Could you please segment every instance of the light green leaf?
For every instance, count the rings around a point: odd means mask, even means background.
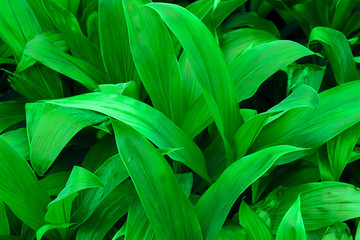
[[[26,161],[22,158],[0,137],[0,160],[1,166],[0,171],[0,200],[6,203],[17,217],[34,230],[38,229],[45,224],[44,219],[47,204],[50,202],[50,198],[41,186],[34,173]]]
[[[341,32],[334,29],[323,27],[315,27],[311,32],[309,38],[309,45],[314,41],[319,41],[323,47],[326,53],[326,55],[332,67],[334,74],[336,80],[338,84],[341,84],[358,79],[358,72],[354,61],[352,52],[349,44],[345,36]]]
[[[244,200],[243,200],[240,206],[239,213],[239,221],[240,225],[244,228],[250,239],[255,240],[259,239],[266,240],[274,240],[274,237],[269,228],[257,214],[257,213],[252,210],[245,202]]]
[[[247,240],[248,238],[247,234],[246,233],[243,228],[240,227],[240,225],[232,221],[228,221],[230,222],[225,223],[221,230],[219,235],[217,236],[216,240]]]
[[[209,240],[214,239],[219,233],[232,206],[240,195],[242,193],[255,181],[259,178],[282,156],[286,154],[302,150],[302,149],[290,146],[276,146],[269,148],[260,151],[244,157],[238,160],[228,167],[226,169],[219,178],[200,198],[195,207],[201,226],[204,238]],[[212,212],[208,210],[212,208]]]
[[[131,128],[118,121],[113,121],[113,125],[119,153],[125,166],[126,167],[138,193],[153,229],[158,239],[202,239],[200,226],[196,215],[192,205],[185,195],[182,191],[170,167],[166,161],[156,149],[140,134]],[[147,160],[152,158],[152,162]],[[163,226],[167,226],[166,230]]]
[[[294,203],[287,212],[281,221],[280,225],[277,231],[276,238],[276,240],[286,240],[290,239],[297,240],[305,240],[307,239],[303,220],[301,212],[301,195],[299,195]]]
[[[63,171],[57,173],[51,174],[45,177],[40,180],[40,183],[42,186],[47,192],[49,196],[56,196],[62,191],[65,186],[68,179],[70,175],[70,172],[67,172]]]
[[[350,229],[346,223],[337,223],[327,229],[322,239],[320,240],[353,240],[352,234]]]
[[[227,158],[228,164],[233,162],[233,152],[231,148],[234,134],[241,122],[235,90],[233,82],[229,73],[228,67],[221,51],[211,33],[201,21],[188,11],[180,6],[161,3],[154,3],[148,6],[150,6],[159,13],[167,25],[177,38],[183,47],[193,70],[196,78],[202,90],[203,95],[225,144],[225,148],[227,152]]]
[[[30,143],[30,160],[34,169],[39,175],[43,175],[50,167],[67,143],[81,130],[86,127],[106,121],[108,117],[89,111],[71,108],[55,107],[55,108],[47,112],[41,116],[37,124],[31,124],[31,122],[27,122],[27,126],[33,134]],[[27,104],[26,109],[28,115],[33,115],[37,114],[37,108],[43,108],[39,105],[46,103],[35,103],[31,104]]]
[[[291,64],[287,67],[286,71],[288,75],[288,91],[292,90],[303,84],[313,87],[318,93],[325,73],[325,67],[322,67],[318,65],[312,64]]]
[[[70,227],[74,225],[73,223],[65,223],[63,224],[47,224],[41,227],[41,228],[37,230],[36,234],[36,238],[37,240],[41,240],[45,233],[50,230],[66,228]]]
[[[105,93],[92,93],[90,94],[79,95],[74,97],[47,101],[50,103],[67,107],[72,107],[92,110],[95,111],[100,112],[125,123],[132,127],[151,141],[160,148],[184,148],[168,154],[172,159],[183,163],[209,182],[211,181],[207,174],[204,157],[197,145],[178,127],[161,113],[153,108],[137,100],[121,95]]]
[[[313,55],[314,53],[305,47],[293,41],[281,40],[277,40],[257,46],[246,51],[237,57],[228,65],[233,78],[236,88],[238,102],[240,102],[253,96],[261,84],[277,71],[289,64],[305,56]]]

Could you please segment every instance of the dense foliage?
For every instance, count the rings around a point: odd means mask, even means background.
[[[358,220],[360,216],[360,126],[360,84],[358,66],[360,51],[360,0],[213,0],[152,2],[148,0],[0,0],[0,240],[114,239],[211,240],[301,240],[360,239]]]

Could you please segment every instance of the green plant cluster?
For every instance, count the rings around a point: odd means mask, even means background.
[[[212,0],[152,2],[148,0],[0,0],[0,240],[33,239],[66,240],[145,240],[149,239],[170,240],[360,240],[360,161],[360,79],[358,67],[360,52],[360,0]]]

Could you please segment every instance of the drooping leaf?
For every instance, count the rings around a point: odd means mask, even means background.
[[[114,130],[119,153],[124,164],[127,169],[146,212],[152,227],[158,239],[202,239],[200,226],[196,215],[192,205],[185,195],[182,191],[170,167],[166,161],[156,149],[140,134],[128,126],[118,121],[113,121]],[[165,230],[162,226],[168,226]],[[152,161],[148,161],[149,157]]]
[[[105,93],[92,93],[90,94],[79,95],[74,97],[47,101],[50,103],[67,107],[72,107],[92,110],[100,112],[128,124],[151,141],[160,148],[183,148],[179,150],[168,154],[174,160],[182,162],[193,170],[206,180],[211,182],[210,178],[208,177],[205,165],[205,161],[202,153],[196,144],[179,128],[161,113],[153,108],[135,99],[120,95]]]
[[[215,239],[219,233],[232,206],[243,191],[259,178],[282,156],[289,153],[303,150],[295,147],[282,145],[284,146],[276,146],[269,148],[260,151],[244,157],[238,160],[231,165],[223,172],[219,178],[200,198],[195,207],[201,226],[204,238],[207,239]],[[212,212],[208,210],[212,208]]]
[[[253,96],[261,84],[273,74],[281,68],[303,57],[315,54],[305,47],[293,41],[281,40],[269,42],[250,49],[244,52],[233,60],[229,65],[229,68],[233,78],[236,88],[238,102],[240,102]]]
[[[43,226],[39,229],[37,230],[36,234],[36,238],[37,240],[41,240],[45,233],[50,230],[66,228],[70,227],[75,224],[70,223],[66,223],[64,224],[47,224]]]
[[[301,212],[301,195],[299,195],[296,200],[295,202],[286,213],[281,222],[277,231],[276,238],[276,240],[285,240],[289,239],[300,240],[305,240],[307,239],[303,220]]]
[[[358,79],[358,73],[349,44],[345,36],[340,32],[334,29],[323,27],[315,27],[311,32],[309,38],[309,43],[315,41],[319,41],[323,47],[326,53],[326,55],[332,67],[334,74],[336,80],[338,84],[341,84]]]
[[[26,160],[30,160],[30,149],[27,136],[27,132],[25,128],[19,128],[19,129],[7,132],[1,135],[0,134],[0,138],[4,139],[20,156]]]

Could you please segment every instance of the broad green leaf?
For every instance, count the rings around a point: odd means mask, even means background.
[[[43,175],[50,167],[65,146],[71,139],[77,133],[84,128],[96,124],[106,121],[108,117],[89,111],[71,108],[56,107],[42,115],[38,123],[35,126],[28,122],[28,128],[32,129],[33,133],[30,146],[30,160],[34,169],[39,175]],[[28,114],[37,114],[35,109],[41,103],[27,104],[27,111],[35,111],[35,112]]]
[[[8,219],[5,207],[4,202],[0,201],[0,235],[10,235],[10,228]]]
[[[354,125],[338,135],[334,138],[327,142],[327,148],[329,160],[333,175],[335,180],[339,180],[342,173],[350,159],[351,154],[360,136],[360,123]]]
[[[129,180],[128,182],[121,184],[110,193],[98,207],[92,215],[88,220],[88,221],[81,225],[76,235],[76,239],[83,240],[93,240],[104,239],[105,235],[122,216],[126,214],[129,208],[131,201],[133,197],[134,188],[132,183]]]
[[[151,0],[123,0],[129,36],[130,45],[133,59],[141,80],[151,100],[154,107],[163,113],[177,124],[182,120],[184,113],[183,105],[178,103],[183,102],[182,85],[179,64],[176,58],[172,40],[168,31],[160,16],[153,10],[145,6]]]
[[[280,34],[277,28],[273,22],[262,18],[258,16],[255,12],[241,12],[243,13],[238,13],[233,15],[225,22],[224,27],[229,28],[233,28],[250,27],[254,29],[257,29],[266,31],[270,33],[278,39],[280,39]]]
[[[150,5],[154,10],[158,12],[167,25],[177,38],[183,47],[193,70],[196,78],[202,90],[203,95],[225,144],[225,148],[227,152],[227,158],[228,164],[233,162],[233,152],[231,148],[235,132],[241,123],[236,98],[235,88],[232,80],[225,60],[221,50],[210,32],[201,21],[188,11],[180,6],[160,3],[155,3]]]
[[[239,222],[246,232],[251,240],[263,239],[264,240],[274,240],[274,236],[269,228],[257,214],[246,204],[244,200],[243,200],[240,206],[239,213]]]
[[[75,58],[79,58],[86,61],[102,70],[104,69],[103,63],[101,59],[100,50],[94,45],[90,41],[82,32],[80,28],[79,24],[77,20],[73,14],[61,6],[56,2],[52,0],[43,0],[43,4],[48,14],[60,32],[62,33],[64,38],[68,44],[71,52]]]
[[[17,217],[30,227],[35,230],[39,229],[43,225],[45,224],[44,219],[47,204],[50,202],[50,198],[41,186],[34,173],[26,161],[17,154],[4,140],[0,138],[0,161],[1,165],[0,172],[0,200],[6,203]]]
[[[219,4],[214,13],[213,12],[214,18],[214,27],[215,29],[219,27],[227,17],[231,15],[234,11],[240,7],[245,3],[248,1],[246,0],[222,0]]]
[[[360,96],[360,81],[353,81],[353,82],[334,87],[319,94],[320,99],[318,108],[314,110],[310,109],[294,109],[287,112],[277,119],[271,122],[264,127],[251,147],[250,151],[261,148],[281,144],[290,144],[299,147],[311,148],[315,149],[360,121],[360,105],[358,100]]]
[[[171,121],[161,113],[153,108],[137,100],[121,95],[105,93],[92,93],[75,96],[75,97],[47,101],[50,103],[67,107],[72,107],[91,110],[103,113],[115,119],[119,120],[132,127],[151,141],[160,148],[184,148],[168,154],[174,160],[181,162],[193,170],[210,183],[211,182],[206,169],[204,157],[197,145],[179,128]]]
[[[131,128],[118,121],[113,121],[113,125],[117,144],[120,155],[124,164],[127,169],[146,212],[152,227],[158,239],[202,239],[200,225],[192,205],[183,192],[177,182],[172,170],[166,161],[156,149],[140,134]]]
[[[301,195],[299,195],[296,200],[295,202],[286,213],[281,222],[277,231],[276,238],[276,240],[286,240],[290,239],[297,240],[305,240],[307,239],[303,220],[301,212]]]
[[[50,42],[44,39],[35,38],[27,43],[26,48],[25,46],[24,54],[38,61],[44,65],[80,83],[86,87],[91,90],[97,89],[99,83],[106,83],[106,74],[94,66],[80,59],[78,59],[62,51],[56,47]]]
[[[315,41],[319,41],[323,47],[326,53],[326,55],[332,67],[334,74],[336,80],[338,84],[342,84],[348,82],[358,79],[358,71],[355,64],[350,46],[345,36],[340,32],[334,29],[323,27],[315,27],[311,32],[309,38],[309,43]]]
[[[103,163],[94,173],[102,182],[105,186],[102,188],[94,188],[87,191],[83,196],[81,205],[76,209],[71,218],[71,222],[79,223],[80,224],[87,220],[95,210],[102,202],[113,190],[116,187],[122,182],[129,176],[127,171],[118,154],[116,154]]]
[[[0,3],[1,7],[0,14],[0,23],[3,27],[0,28],[0,36],[9,47],[13,54],[16,62],[19,63],[26,43],[27,42],[35,37],[35,35],[41,32],[40,25],[26,0],[18,0],[10,1],[2,0]],[[38,64],[19,75],[9,77],[13,89],[23,95],[30,100],[37,100],[47,98],[56,98],[63,97],[62,86],[61,81],[57,73],[54,72]]]
[[[0,102],[0,133],[1,133],[5,130],[11,126],[16,124],[26,119],[25,118],[24,104],[23,102],[11,101],[2,101],[4,102]]]
[[[137,78],[137,74],[132,57],[129,44],[128,33],[122,0],[99,0],[99,23],[100,45],[102,58],[110,79],[112,83],[127,82],[131,80],[135,81]]]
[[[99,89],[103,92],[114,93],[131,97],[137,99],[139,99],[138,86],[135,81],[130,81],[125,83],[111,84],[103,84],[99,85]]]
[[[340,222],[359,217],[360,216],[359,211],[360,191],[353,185],[346,183],[327,181],[328,182],[311,183],[300,185],[294,187],[278,189],[272,194],[270,194],[266,202],[262,204],[265,208],[272,201],[271,205],[276,207],[271,207],[267,210],[269,213],[275,211],[272,219],[272,231],[275,232],[279,226],[281,220],[289,209],[299,194],[301,193],[301,210],[304,223],[306,230],[309,231],[316,230]]]
[[[337,223],[327,229],[322,239],[323,240],[353,240],[353,238],[350,229],[346,223]]]
[[[238,102],[240,102],[253,96],[261,84],[273,74],[283,67],[305,56],[313,55],[314,53],[305,47],[296,42],[284,40],[280,40],[262,44],[250,49],[233,59],[233,61],[229,63],[229,68],[233,78],[236,88]]]
[[[247,28],[241,28],[229,32],[224,34],[219,37],[219,43],[223,52],[228,63],[232,61],[236,57],[243,52],[246,48],[250,46],[255,47],[264,43],[265,43],[277,40],[277,38],[270,33],[266,31],[262,30]]]
[[[201,226],[204,238],[207,239],[215,239],[219,233],[231,208],[239,196],[255,181],[259,178],[282,156],[289,153],[303,150],[295,147],[282,145],[284,146],[276,146],[269,148],[260,151],[244,157],[238,160],[228,167],[226,169],[219,178],[201,197],[195,207]],[[208,210],[212,208],[212,212]]]
[[[27,132],[25,128],[19,128],[19,129],[7,132],[1,135],[0,134],[0,138],[4,139],[20,156],[26,160],[30,160],[30,149],[27,136]]]

